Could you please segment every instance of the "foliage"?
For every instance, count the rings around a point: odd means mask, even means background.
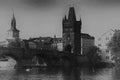
[[[115,30],[115,31],[111,39],[107,45],[108,48],[114,52],[119,52],[120,50],[120,30]]]
[[[90,46],[92,47],[89,47],[87,55],[88,59],[90,62],[91,63],[93,64],[96,63],[100,62],[102,59],[98,52],[100,52],[99,48],[95,46]]]

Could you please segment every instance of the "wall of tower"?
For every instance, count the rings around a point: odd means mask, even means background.
[[[18,40],[19,38],[19,31],[16,31],[8,30],[7,37],[7,39],[12,39],[10,40],[14,39],[12,40]]]
[[[81,54],[81,22],[80,21],[76,21],[75,24],[74,29],[75,27],[74,32],[74,53],[79,54]]]
[[[63,22],[63,45],[64,51],[68,45],[71,45],[72,49],[71,52],[78,53],[80,54],[81,50],[81,30],[80,26],[81,28],[81,23],[77,21],[75,21],[71,26],[71,22],[70,24],[64,24]]]
[[[66,50],[66,48],[69,44],[71,47],[72,49],[74,47],[73,43],[74,45],[74,34],[73,30],[74,32],[73,26],[75,26],[68,21],[64,21],[63,24],[63,35],[62,33],[63,37],[63,49]]]
[[[65,18],[63,20],[63,35],[62,33],[63,37],[63,47],[64,51],[67,51],[66,48],[70,49],[71,46],[71,50],[67,50],[70,52],[76,53],[77,54],[81,54],[81,20],[79,21],[76,20],[76,17],[75,12],[73,6],[71,9],[70,7],[68,18],[68,20],[65,15]]]

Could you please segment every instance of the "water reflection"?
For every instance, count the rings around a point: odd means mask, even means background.
[[[0,71],[0,80],[120,80],[120,76],[119,78],[120,73],[120,69],[119,67],[111,68],[98,69],[88,68],[82,68],[77,67],[73,68],[62,68],[64,69],[58,68],[33,68],[29,71],[27,71],[24,69],[18,70],[14,70],[8,71],[6,70]]]
[[[14,77],[15,71],[13,70],[2,70],[4,71],[0,71],[0,80],[12,80],[13,75]]]

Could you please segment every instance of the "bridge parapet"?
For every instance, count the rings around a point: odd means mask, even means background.
[[[42,60],[47,62],[50,66],[52,64],[55,65],[56,63],[60,63],[62,59],[63,63],[64,62],[66,61],[70,63],[70,64],[75,63],[76,57],[74,56],[77,56],[72,53],[63,52],[54,50],[39,49],[30,49],[18,48],[14,48],[0,47],[0,55],[3,55],[10,56],[16,60],[16,61],[20,63],[20,65],[24,65],[25,61],[27,63],[26,61],[28,61],[32,63],[33,58],[36,56],[40,59],[39,60],[43,59]]]

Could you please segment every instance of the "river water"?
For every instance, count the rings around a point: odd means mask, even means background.
[[[107,68],[98,69],[86,68],[81,68],[77,67],[73,68],[66,68],[62,69],[58,68],[49,68],[51,69],[45,68],[32,68],[31,70],[27,71],[25,69],[13,70],[1,70],[0,73],[0,80],[120,80],[120,67],[118,66],[119,67]]]

